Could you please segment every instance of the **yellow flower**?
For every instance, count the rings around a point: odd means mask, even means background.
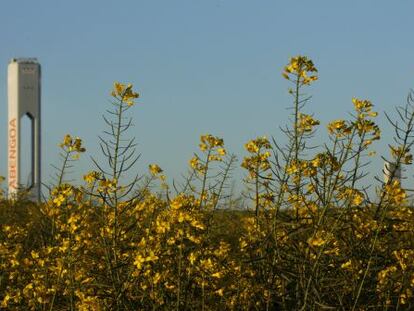
[[[211,149],[215,147],[223,147],[224,143],[223,139],[214,136],[210,134],[205,134],[207,135],[202,135],[200,138],[201,144],[203,144],[207,147],[204,148]]]
[[[104,179],[99,180],[99,188],[98,190],[102,192],[112,192],[116,189],[117,185],[117,180],[115,179],[112,180],[103,178]]]
[[[318,72],[312,61],[305,56],[297,56],[291,58],[289,64],[285,66],[284,71],[281,75],[286,79],[291,80],[290,75],[293,75],[298,81],[304,85],[308,85],[312,82],[318,79],[317,75],[309,75],[309,74]]]
[[[329,242],[332,242],[333,237],[332,234],[328,233],[327,233],[323,230],[319,231],[314,235],[315,236],[309,238],[307,242],[310,246],[317,247],[319,247]],[[334,244],[337,242],[335,241],[333,244]]]
[[[155,176],[163,172],[163,170],[156,164],[150,164],[149,166],[149,170],[152,175]]]
[[[31,251],[31,255],[33,259],[38,259],[39,257],[39,253],[35,252],[36,251]]]
[[[110,94],[114,97],[118,97],[121,101],[125,103],[129,106],[132,106],[134,103],[134,99],[138,98],[139,97],[139,93],[133,91],[132,86],[133,88],[133,85],[129,83],[126,87],[125,84],[123,84],[115,81],[114,86],[114,90]]]
[[[259,137],[252,140],[245,144],[245,148],[251,155],[243,159],[241,166],[249,171],[250,178],[256,178],[259,171],[265,172],[270,169],[270,163],[268,158],[272,155],[267,149],[271,149],[271,145],[266,137]]]
[[[413,158],[412,154],[409,153],[410,149],[405,147],[401,146],[396,147],[390,146],[391,152],[391,154],[395,159],[400,158],[400,160],[402,163],[407,165],[412,164]]]
[[[80,153],[85,152],[86,150],[82,145],[82,140],[78,137],[72,138],[71,135],[67,134],[64,137],[63,142],[59,144],[59,146],[68,152],[72,152],[74,151]]]
[[[264,137],[259,137],[253,140],[251,140],[247,143],[245,145],[245,149],[250,153],[257,153],[262,149],[270,149],[271,147],[270,143],[266,136],[262,136]]]
[[[72,137],[68,134],[67,133],[64,137],[63,142],[58,145],[61,147],[70,147],[72,144]]]
[[[326,241],[319,237],[314,237],[310,239],[309,238],[308,243],[309,245],[317,247],[324,245],[326,242]]]
[[[200,164],[200,160],[196,154],[192,159],[190,159],[189,163],[192,169],[193,169],[198,173],[202,174],[205,173],[206,169],[206,166],[201,163]]]
[[[199,164],[199,160],[198,157],[194,156],[189,162],[191,167],[194,169],[196,169],[197,168]]]
[[[223,148],[219,148],[218,150],[217,148],[217,153],[221,156],[227,155],[226,154],[226,150]]]
[[[153,251],[151,250],[149,254],[145,259],[146,262],[152,261],[153,262],[158,260],[159,258],[159,257],[155,255]]]
[[[195,261],[197,257],[194,253],[190,253],[189,258],[188,258],[190,262],[190,264],[194,264]]]
[[[213,263],[211,259],[209,257],[208,259],[204,259],[200,260],[201,267],[205,270],[207,270],[207,271],[212,269],[213,267]]]
[[[341,267],[343,269],[348,269],[352,266],[352,262],[353,261],[349,260],[348,261],[342,264]]]
[[[85,152],[85,148],[83,147],[82,146],[82,140],[78,137],[76,137],[73,143],[73,149],[78,152]]]
[[[154,276],[153,279],[153,283],[154,285],[158,284],[161,278],[161,274],[157,272]]]
[[[141,269],[143,264],[145,261],[145,259],[141,256],[143,255],[138,254],[135,258],[134,264],[136,267],[136,268],[140,270]]]
[[[83,178],[88,184],[92,184],[94,182],[99,178],[100,178],[101,174],[100,173],[95,171],[92,171],[87,174],[83,176]]]
[[[224,290],[225,289],[221,288],[217,290],[216,291],[215,293],[220,296],[222,297],[224,293]]]
[[[61,194],[58,195],[58,196],[53,199],[53,204],[54,202],[57,207],[61,206],[64,201],[65,201],[65,197]]]
[[[70,241],[68,239],[64,239],[62,244],[59,248],[59,252],[60,251],[63,253],[67,251],[70,245]]]
[[[211,275],[211,276],[215,278],[221,278],[222,277],[222,273],[218,272],[216,272]]]
[[[9,294],[6,294],[3,299],[0,306],[4,308],[6,308],[8,305],[9,300],[13,299],[12,298]]]
[[[125,88],[125,85],[118,82],[115,82],[114,85],[114,91],[117,93],[115,94],[121,96]]]
[[[352,127],[347,125],[346,121],[342,120],[336,120],[329,123],[327,127],[330,134],[334,134],[338,137],[343,137],[341,136],[349,135],[351,132]]]
[[[352,101],[354,105],[356,111],[360,113],[365,112],[371,112],[372,107],[373,107],[372,103],[368,100],[362,100],[355,98],[353,98]],[[376,117],[376,114],[375,115]]]
[[[405,202],[407,196],[405,190],[401,188],[401,184],[400,184],[399,180],[393,180],[391,184],[386,184],[384,188],[385,196],[385,197],[389,202],[391,204],[399,205]]]
[[[365,198],[364,194],[360,191],[359,190],[348,187],[345,187],[341,188],[339,193],[337,197],[338,199],[342,199],[351,203],[352,205],[357,206],[361,205],[364,202]]]
[[[297,126],[299,131],[302,132],[310,132],[312,131],[314,126],[318,125],[321,123],[319,121],[314,119],[312,116],[305,114],[300,113],[299,116],[299,118]]]
[[[246,145],[245,143],[245,148],[248,152],[253,153],[257,153],[259,150],[259,148],[255,142],[255,141],[251,140],[253,141],[249,141]]]

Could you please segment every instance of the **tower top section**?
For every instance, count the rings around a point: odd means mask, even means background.
[[[37,58],[12,58],[9,63],[13,63],[30,64],[39,64]]]

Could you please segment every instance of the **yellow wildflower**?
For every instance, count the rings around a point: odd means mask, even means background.
[[[297,126],[300,133],[301,132],[310,132],[312,131],[314,126],[318,125],[321,123],[317,120],[316,120],[310,115],[299,113],[299,118]]]
[[[163,172],[163,170],[156,164],[150,164],[149,166],[149,170],[152,175],[155,176]]]

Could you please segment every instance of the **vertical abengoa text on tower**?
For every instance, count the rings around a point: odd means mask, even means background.
[[[8,188],[9,196],[13,197],[22,189],[28,189],[30,197],[36,200],[40,200],[41,172],[41,152],[40,148],[41,138],[40,132],[41,120],[41,107],[40,103],[41,95],[41,70],[40,65],[35,58],[18,58],[11,60],[8,66]],[[29,117],[31,123],[30,152],[30,169],[29,180],[27,184],[22,184],[21,167],[22,163],[22,142],[21,119],[25,116]]]

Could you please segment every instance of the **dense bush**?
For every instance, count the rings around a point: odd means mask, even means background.
[[[317,80],[317,71],[311,60],[300,56],[292,58],[282,74],[293,86],[288,90],[293,99],[291,124],[282,129],[287,138],[287,144],[283,146],[265,137],[254,139],[245,145],[247,155],[240,164],[246,171],[244,200],[237,200],[229,194],[232,171],[237,163],[235,156],[227,153],[222,139],[211,135],[202,135],[200,142],[200,150],[190,161],[190,172],[182,184],[169,184],[160,167],[155,164],[150,165],[147,177],[138,176],[126,181],[137,159],[134,140],[127,137],[131,123],[128,114],[138,96],[131,86],[115,83],[113,94],[113,109],[103,118],[109,128],[100,139],[106,164],[94,160],[95,169],[84,176],[85,186],[75,186],[65,182],[67,170],[84,150],[81,139],[66,135],[61,145],[62,162],[46,202],[36,204],[29,201],[23,193],[12,200],[0,199],[0,299],[2,308],[11,310],[311,310],[414,309],[414,217],[412,208],[408,207],[406,194],[393,170],[385,184],[379,180],[374,199],[369,197],[367,189],[370,184],[364,172],[369,156],[373,156],[372,141],[380,139],[380,130],[374,121],[377,114],[369,100],[353,99],[354,113],[351,120],[336,120],[328,124],[329,142],[315,146],[309,145],[320,122],[303,110],[309,99],[301,90]],[[389,161],[399,168],[412,162],[410,148],[413,142],[414,108],[410,97],[406,106],[397,109],[400,118],[399,123],[389,119],[395,130],[396,136]]]

